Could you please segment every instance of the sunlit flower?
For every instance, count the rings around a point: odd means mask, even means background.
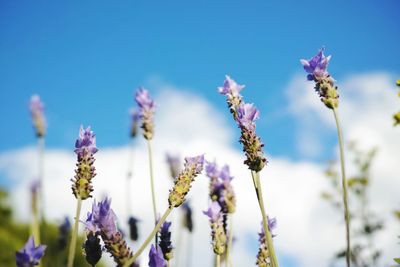
[[[16,252],[16,265],[19,267],[31,267],[37,265],[39,265],[40,259],[43,257],[46,246],[44,245],[38,245],[36,248],[33,237],[31,236],[28,240],[27,242],[22,249]]]
[[[307,78],[309,80],[318,80],[325,77],[329,76],[329,74],[327,71],[328,64],[330,59],[331,59],[331,56],[325,56],[324,53],[324,48],[321,48],[316,55],[309,60],[301,59],[300,61],[307,73],[308,73]]]
[[[142,87],[140,87],[136,93],[135,98],[136,101],[140,109],[139,114],[140,112],[140,117],[142,121],[142,125],[141,127],[143,130],[143,134],[146,140],[151,140],[154,134],[154,118],[155,108],[156,106],[154,101],[150,96],[148,91]]]

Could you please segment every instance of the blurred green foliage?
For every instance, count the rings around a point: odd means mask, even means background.
[[[353,165],[348,169],[356,168],[356,174],[348,178],[347,182],[350,200],[349,202],[350,210],[352,242],[351,246],[352,254],[351,260],[354,267],[369,267],[378,266],[378,261],[381,255],[381,251],[376,248],[375,236],[379,231],[383,229],[383,223],[377,215],[371,211],[368,193],[371,185],[371,181],[370,170],[377,151],[375,148],[368,151],[363,151],[358,149],[357,145],[354,142],[349,144],[350,157]],[[342,215],[343,204],[342,201],[342,190],[340,176],[336,170],[334,162],[330,162],[325,174],[329,180],[332,188],[327,192],[322,192],[321,197],[328,202]],[[343,248],[335,254],[332,265],[345,257],[345,249]]]
[[[0,188],[0,263],[1,267],[15,267],[15,252],[22,248],[30,236],[30,224],[19,223],[14,220],[12,210],[8,202],[8,195],[6,191]],[[41,263],[43,267],[47,266],[52,267],[65,267],[67,263],[67,259],[68,245],[60,243],[58,225],[48,222],[41,223],[41,239],[43,244],[47,245],[46,251]],[[84,237],[79,237],[76,250],[75,262],[74,266],[90,266],[84,258],[83,251],[81,245],[84,241]],[[98,267],[104,266],[104,264],[97,264]],[[67,238],[67,243],[69,242],[69,238]]]

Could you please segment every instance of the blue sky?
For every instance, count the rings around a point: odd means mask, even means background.
[[[7,150],[32,144],[34,140],[27,104],[32,93],[39,93],[45,102],[49,126],[47,141],[49,147],[72,147],[79,124],[91,124],[97,133],[100,146],[115,146],[127,143],[128,121],[127,109],[133,104],[133,92],[138,85],[149,85],[153,77],[182,88],[186,88],[207,99],[230,119],[223,98],[216,93],[216,87],[221,85],[225,74],[230,74],[239,82],[248,85],[243,93],[249,102],[254,102],[261,110],[262,118],[259,123],[259,131],[266,143],[269,154],[299,158],[299,154],[294,145],[296,123],[285,111],[287,101],[283,90],[294,74],[303,72],[298,59],[311,57],[321,45],[325,45],[328,53],[333,55],[330,71],[338,81],[354,73],[384,70],[399,75],[400,18],[398,12],[400,5],[398,1],[294,1],[225,1],[162,1],[151,3],[147,1],[71,1],[67,2],[33,1],[0,1],[0,96],[3,101],[0,107],[0,117],[3,130],[0,134],[0,151]],[[149,88],[154,95],[156,90]]]

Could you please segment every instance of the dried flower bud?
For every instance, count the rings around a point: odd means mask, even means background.
[[[37,137],[41,137],[45,136],[46,132],[46,120],[44,114],[44,105],[41,101],[39,96],[37,95],[33,95],[30,100],[29,106],[32,118],[33,125],[35,129]]]

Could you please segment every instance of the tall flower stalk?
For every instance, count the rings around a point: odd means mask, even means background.
[[[174,208],[177,208],[185,202],[185,198],[189,191],[192,183],[197,175],[198,175],[202,172],[204,163],[204,155],[200,155],[195,157],[186,157],[185,160],[184,169],[180,173],[175,180],[173,188],[170,191],[168,200],[169,206],[161,217],[157,222],[156,226],[148,236],[144,242],[137,251],[123,266],[128,267],[136,260],[158,232],[162,225]]]
[[[38,167],[39,189],[39,196],[38,194],[39,201],[40,213],[43,220],[45,219],[44,198],[44,160],[45,138],[47,125],[46,120],[44,113],[44,105],[39,96],[37,95],[33,95],[30,100],[29,107],[31,113],[32,121],[35,130],[35,134],[37,139],[38,159]]]
[[[34,240],[36,244],[40,244],[41,243],[40,232],[40,223],[39,216],[38,201],[38,197],[40,189],[40,182],[38,181],[33,181],[30,187],[31,195],[31,209],[32,215],[31,230],[33,237]]]
[[[139,107],[139,111],[141,122],[142,122],[141,127],[143,131],[143,137],[147,140],[147,144],[149,164],[150,182],[152,197],[152,205],[153,209],[154,221],[156,222],[157,218],[157,214],[156,195],[154,187],[153,162],[151,141],[154,135],[154,115],[156,106],[154,100],[150,96],[147,90],[143,88],[139,88],[135,95],[135,99]]]
[[[78,139],[76,140],[74,152],[77,154],[77,160],[75,174],[74,178],[70,180],[73,182],[72,187],[72,191],[77,200],[76,214],[74,220],[74,227],[72,233],[69,249],[68,262],[68,267],[72,267],[73,265],[75,253],[76,243],[79,227],[79,219],[81,211],[82,201],[90,197],[93,190],[92,181],[96,174],[95,169],[93,165],[95,160],[94,155],[98,150],[96,146],[96,138],[94,133],[89,126],[86,130],[81,126]]]
[[[225,95],[229,110],[241,131],[240,143],[243,145],[243,150],[247,159],[244,162],[248,167],[250,169],[257,198],[263,221],[264,230],[266,234],[266,239],[268,250],[268,257],[270,258],[272,267],[278,267],[278,261],[275,252],[271,234],[268,227],[267,214],[265,210],[259,172],[264,168],[267,162],[263,152],[263,144],[260,138],[256,133],[256,126],[255,122],[259,117],[259,112],[253,104],[245,103],[242,96],[240,95],[240,91],[246,86],[237,84],[235,81],[228,76],[226,76],[223,86],[218,88],[219,93]]]
[[[337,110],[339,103],[339,97],[335,81],[327,71],[328,66],[331,56],[324,56],[324,48],[321,48],[317,54],[309,60],[301,59],[300,61],[308,75],[307,78],[310,81],[314,81],[315,85],[315,90],[326,107],[332,110],[336,124],[338,139],[340,154],[342,181],[344,214],[346,229],[346,263],[348,267],[351,265],[351,253],[350,230],[350,220],[348,202],[347,183],[345,171],[345,160],[343,144],[343,138],[338,111]]]

